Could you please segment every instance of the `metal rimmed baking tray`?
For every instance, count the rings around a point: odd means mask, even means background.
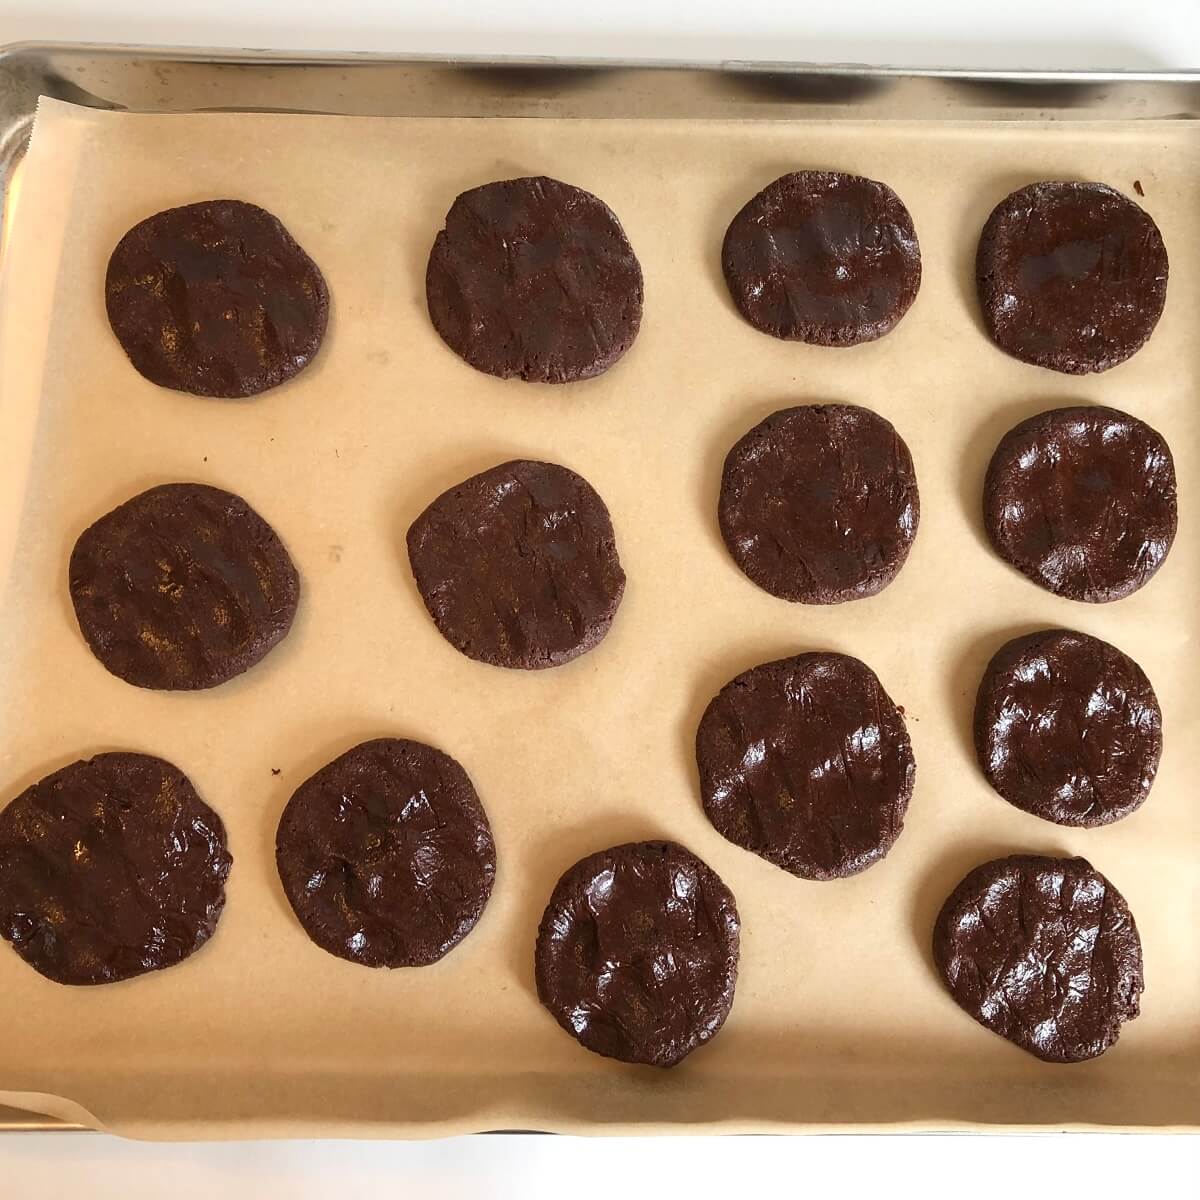
[[[922,141],[920,123],[959,124],[965,129],[985,123],[1008,149],[1019,142],[1021,125],[1043,139],[1048,123],[1079,122],[1076,142],[1087,143],[1090,163],[1100,163],[1104,137],[1092,131],[1112,123],[1150,119],[1157,122],[1195,116],[1200,104],[1196,79],[1188,76],[1037,75],[1004,77],[991,74],[729,66],[721,69],[647,67],[612,64],[402,62],[369,58],[297,59],[289,56],[207,55],[117,49],[22,47],[5,53],[0,96],[5,128],[6,154],[11,162],[27,130],[38,94],[100,109],[144,112],[208,112],[344,113],[347,116],[427,117],[433,122],[452,118],[495,118],[497,130],[524,162],[530,162],[535,125],[529,121],[512,123],[507,118],[536,118],[559,123],[563,120],[608,123],[610,132],[599,139],[619,148],[622,138],[634,143],[653,122],[671,122],[670,139],[662,144],[669,155],[695,155],[693,143],[703,129],[722,131],[730,163],[745,174],[730,179],[724,203],[755,180],[768,162],[784,161],[785,141],[804,131],[804,140],[825,147],[837,145],[839,123],[858,129],[882,120],[895,127],[895,137],[878,129],[871,133],[877,154],[891,137],[896,148],[878,171],[891,179],[898,172],[905,182],[905,191],[919,192],[918,181],[904,174],[904,146],[929,145]],[[1032,1077],[1031,1090],[1026,1096],[1018,1085],[990,1105],[971,1096],[987,1074],[973,1074],[969,1062],[939,1105],[928,1106],[924,1101],[905,1107],[904,1093],[921,1094],[923,1062],[929,1049],[902,1042],[883,1052],[854,1023],[853,1005],[846,1006],[843,1027],[831,1025],[822,1031],[803,1030],[804,1014],[783,1010],[786,1019],[771,1053],[800,1072],[792,1080],[778,1071],[765,1072],[760,1080],[735,1069],[730,1076],[735,1082],[726,1105],[699,1094],[704,1090],[689,1065],[670,1079],[638,1077],[619,1067],[569,1057],[577,1052],[551,1027],[545,1036],[548,1063],[567,1062],[571,1073],[551,1089],[559,1111],[532,1102],[515,1110],[529,1117],[529,1124],[554,1128],[838,1128],[929,1125],[1020,1126],[1026,1120],[1019,1110],[1022,1097],[1031,1104],[1030,1123],[1040,1127],[1076,1124],[1133,1127],[1193,1124],[1195,1097],[1164,1060],[1159,1095],[1171,1097],[1174,1105],[1161,1100],[1146,1108],[1141,1119],[1136,1108],[1147,1098],[1124,1104],[1116,1091],[1107,1101],[1071,1108],[1072,1084],[1048,1107],[1045,1096],[1061,1088],[1062,1074]],[[682,773],[671,802],[680,806],[675,816],[658,824],[672,832],[682,823],[688,842],[724,872],[739,894],[748,897],[744,916],[756,936],[767,926],[761,915],[754,920],[759,898],[778,888],[779,906],[770,919],[783,928],[787,923],[789,903],[826,904],[835,895],[856,896],[855,904],[869,904],[877,883],[887,896],[885,866],[843,892],[789,890],[764,867],[719,842],[697,822],[691,789]],[[704,662],[701,678],[685,678],[676,691],[687,693],[683,721],[672,720],[671,757],[675,758],[694,710],[733,670],[786,648],[778,628],[770,629],[780,614],[760,597],[747,595],[726,564],[702,539],[693,548],[714,572],[713,585],[723,595],[727,593],[732,613],[743,601],[755,632],[731,636],[716,660]],[[934,812],[931,781],[941,750],[935,737],[938,719],[931,698],[923,699],[911,656],[901,647],[880,660],[877,647],[869,657],[896,696],[911,707],[921,775],[909,831],[894,855],[897,868],[903,867],[904,858],[935,839],[919,825]],[[722,321],[718,334],[751,356],[745,361],[753,387],[730,391],[730,413],[720,421],[722,437],[731,437],[748,424],[767,400],[792,393],[806,381],[796,381],[799,368],[781,370],[780,348],[761,345],[722,312],[710,279],[692,277],[692,290],[702,294],[706,312]],[[960,520],[953,487],[940,494],[937,458],[919,461],[924,491],[928,486],[925,538],[918,540],[916,556],[890,596],[840,617],[847,624],[839,648],[854,649],[855,626],[860,620],[885,620],[891,603],[919,583],[937,546],[939,520]],[[616,204],[622,213],[630,212],[631,233],[650,267],[651,297],[659,297],[630,370],[601,382],[589,397],[608,396],[608,403],[622,404],[617,384],[636,382],[634,371],[639,360],[645,366],[652,354],[673,353],[664,341],[664,326],[652,323],[662,313],[662,297],[670,294],[661,251],[656,251],[648,232],[653,227],[644,207],[640,213],[632,200]],[[953,239],[933,218],[939,211],[932,200],[933,188],[924,197],[917,195],[916,215],[929,254],[927,283],[919,307],[913,312],[911,330],[938,300],[951,303],[957,321],[968,307],[956,296],[948,272],[939,273],[939,256],[946,246],[970,241],[969,221],[956,225]],[[982,406],[989,416],[987,431],[972,431],[972,443],[1003,432],[994,425],[1031,387],[1045,397],[1082,394],[1062,381],[1005,374],[1010,365],[988,355],[987,343],[979,342],[972,353],[978,353],[995,379],[979,385],[994,390]],[[1015,848],[1047,846],[1056,840],[1046,830],[1018,824],[998,832],[1008,815],[987,807],[986,796],[978,794],[978,780],[963,783],[974,790],[972,802],[980,805],[981,821],[996,821],[983,840],[998,843],[1002,838]],[[574,852],[595,848],[600,831],[587,824],[567,828],[561,844],[543,839],[541,851],[555,860],[545,866],[546,873],[567,866]],[[457,1098],[447,1118],[443,1080],[414,1077],[443,1108],[437,1131],[479,1128],[491,1123]],[[877,383],[889,373],[887,356],[904,346],[898,331],[895,341],[855,358],[840,395],[865,381]],[[445,368],[447,385],[510,403],[514,394],[495,392],[494,385],[462,374],[455,363],[435,363],[438,372]],[[749,957],[744,996],[734,1013],[762,1019],[762,999],[754,991],[764,984],[760,958]],[[710,1053],[746,1053],[751,1074],[760,1052],[753,1044],[745,1020],[740,1031],[733,1023]],[[1052,617],[1061,619],[1061,610],[1026,592],[1016,592],[1022,608],[1012,610],[1009,623],[1020,618],[1046,622]],[[1171,326],[1165,325],[1139,366],[1159,361],[1167,348],[1191,349],[1181,338],[1179,315]],[[521,912],[499,916],[520,934],[539,899],[544,899],[545,880],[540,876],[520,899]],[[1154,675],[1168,670],[1162,648],[1149,642],[1128,645],[1142,635],[1132,626],[1121,629],[1128,648],[1139,651],[1144,647],[1147,669]],[[639,583],[648,575],[642,570],[631,570],[630,616],[608,647],[614,652],[633,633]],[[1181,279],[1172,281],[1180,303],[1187,305],[1187,265],[1190,261],[1178,222],[1170,230],[1173,245],[1180,245]],[[972,1048],[978,1045],[991,1063],[1004,1046],[993,1047],[982,1032],[953,1023],[954,1037],[963,1036]],[[800,626],[793,636],[799,648],[836,636],[829,620],[812,628]],[[609,498],[618,515],[618,528],[633,529],[630,493],[622,493],[614,482]],[[1097,385],[1089,394],[1116,401],[1119,380],[1137,381],[1139,372],[1131,368]],[[583,444],[569,441],[573,435],[563,414],[542,413],[566,445],[583,454]],[[955,685],[969,678],[981,649],[976,645],[958,650],[965,661],[955,673]],[[539,1075],[542,1063],[528,1059],[523,1083],[530,1097],[547,1084]],[[579,153],[564,136],[556,143],[547,124],[545,148],[567,161]],[[607,196],[620,189],[614,166],[598,171],[597,189]],[[479,154],[479,127],[455,126],[454,136]],[[396,149],[426,144],[431,132],[410,126]],[[686,239],[674,245],[683,254],[703,254],[698,248],[702,236],[711,239],[712,228],[695,229],[690,251]],[[1116,843],[1111,837],[1095,838],[1097,866],[1105,867]],[[239,879],[244,879],[256,849],[244,841],[234,849],[239,856]],[[1165,135],[1161,124],[1146,124],[1146,139],[1166,144],[1180,141],[1177,134]],[[972,839],[961,828],[954,834],[960,840],[960,857],[979,851],[979,837]],[[1148,204],[1160,203],[1167,186],[1147,174]],[[1145,611],[1147,625],[1153,625],[1165,614],[1159,604],[1105,615]],[[214,954],[235,946],[238,935],[230,925],[214,946]],[[502,777],[466,754],[470,767],[480,772],[482,785]],[[436,222],[440,213],[431,202],[418,214],[422,230]],[[1110,1065],[1129,1060],[1136,1050],[1136,1038],[1113,1053]],[[422,1133],[418,1105],[401,1124],[406,1132]],[[606,444],[613,458],[604,462],[597,459],[596,471],[613,469],[620,454],[619,444]],[[919,899],[923,919],[936,887],[924,880]],[[498,936],[495,927],[482,926],[470,952]],[[630,691],[652,699],[664,699],[645,679]],[[898,1064],[881,1089],[880,1063],[892,1055]],[[1046,149],[1030,155],[1030,170],[1048,170]],[[312,386],[326,384],[337,360],[331,356],[323,367],[324,375],[313,375]],[[1177,548],[1173,562],[1181,570],[1189,569],[1191,549]],[[285,760],[284,783],[295,783],[302,764]],[[1097,1090],[1105,1091],[1108,1070],[1073,1077],[1095,1081]],[[919,460],[927,453],[919,430],[907,431]],[[828,387],[829,361],[801,356],[806,371],[819,361]],[[631,1088],[639,1095],[635,1114],[621,1109]],[[343,1121],[336,1128],[362,1129],[363,1109],[356,1109],[356,1120]],[[230,917],[243,921],[246,904],[231,899]],[[1105,634],[1107,627],[1087,623],[1093,614],[1077,614],[1075,622]],[[645,828],[644,812],[629,824],[631,834],[653,831]],[[919,953],[906,934],[905,960],[919,962]],[[1192,427],[1177,424],[1173,437],[1185,441],[1192,436]],[[711,468],[718,442],[705,443],[705,464]],[[1161,397],[1156,412],[1166,412],[1178,389]],[[335,294],[350,301],[348,282],[334,282]],[[950,882],[947,866],[938,863],[938,888]],[[406,336],[419,339],[427,334],[417,324],[405,327]],[[150,1078],[149,1083],[167,1100],[163,1078]],[[923,409],[917,404],[906,410],[906,420],[916,421]],[[979,570],[996,567],[977,549]],[[347,325],[339,326],[336,335],[344,354]],[[198,408],[193,411],[199,427],[212,417]],[[630,563],[638,565],[639,545],[629,545]],[[394,1118],[384,1117],[380,1132],[394,1131]],[[866,1094],[878,1088],[888,1099],[877,1103]],[[268,809],[279,801],[274,793],[266,794],[262,805]],[[287,1079],[285,1086],[302,1089],[303,1076]],[[997,123],[1011,123],[1015,131],[995,134]],[[896,364],[900,369],[927,370],[923,363]],[[319,586],[321,570],[309,559],[309,570]],[[579,422],[597,421],[596,411],[580,413]],[[817,939],[808,943],[817,954],[829,954]],[[676,356],[672,365],[686,374],[688,363]],[[956,743],[944,753],[961,758],[962,746]],[[585,741],[574,748],[586,758],[592,751]],[[591,431],[611,438],[613,433],[597,423]],[[281,924],[275,932],[292,938],[294,930]],[[886,960],[891,949],[886,945],[872,946]],[[1113,146],[1137,145],[1124,134]],[[878,1006],[877,998],[864,997],[859,1006]],[[229,808],[219,795],[209,796],[218,808]],[[997,587],[1013,586],[1008,577],[997,576]],[[305,1128],[277,1122],[274,1131]],[[866,169],[870,158],[859,155],[854,164]],[[199,980],[200,960],[186,979]],[[1073,839],[1070,849],[1086,850],[1087,844]],[[619,409],[622,415],[637,419],[634,408]],[[721,213],[714,207],[708,218],[716,225]],[[504,789],[484,790],[485,802]],[[415,636],[422,637],[429,631],[414,623]],[[88,670],[88,664],[73,660],[72,669]],[[412,487],[413,496],[405,496],[406,505],[425,487]],[[937,414],[925,414],[931,433]],[[446,661],[446,669],[452,673],[462,664]],[[399,592],[397,602],[407,604],[413,599]],[[18,770],[28,772],[34,761],[22,762]],[[693,357],[704,358],[705,347],[696,347]],[[469,407],[474,401],[464,393],[460,402]],[[301,240],[321,237],[318,228]],[[961,325],[960,333],[970,333],[969,321]],[[1151,975],[1157,996],[1162,984]],[[526,959],[518,944],[513,956]],[[220,788],[208,777],[208,791]],[[1129,826],[1145,834],[1147,825]],[[1147,602],[1160,594],[1147,590]],[[612,664],[597,657],[592,665]],[[255,410],[260,415],[270,412],[269,406]],[[1155,161],[1165,161],[1160,146]],[[876,646],[897,639],[885,636]],[[1133,401],[1127,403],[1134,411],[1141,411]],[[337,1096],[326,1097],[335,1108]],[[510,680],[503,681],[507,689],[516,685]],[[599,125],[580,126],[594,132]],[[455,749],[453,737],[443,737]],[[136,399],[152,403],[156,397]]]
[[[736,62],[699,65],[643,62],[402,58],[369,54],[305,55],[258,51],[233,52],[151,47],[25,43],[0,48],[0,188],[10,187],[33,122],[38,98],[43,95],[101,109],[161,112],[258,111],[407,116],[658,117],[760,119],[1003,120],[1194,119],[1200,116],[1200,72],[910,70],[896,67]]]

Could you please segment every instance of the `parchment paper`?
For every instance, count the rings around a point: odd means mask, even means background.
[[[115,747],[151,752],[176,762],[226,821],[235,860],[225,913],[212,943],[176,969],[88,991],[54,986],[0,947],[0,1100],[143,1136],[432,1135],[492,1127],[568,1130],[761,1129],[887,1125],[1185,1126],[1200,1123],[1200,807],[1195,782],[1200,515],[1197,505],[1200,162],[1192,123],[1053,127],[331,118],[278,115],[119,116],[44,101],[30,152],[0,304],[0,587],[0,785],[4,799],[74,758]],[[436,967],[374,972],[335,959],[310,944],[286,906],[273,867],[273,833],[285,800],[313,770],[361,738],[415,736],[452,752],[471,774],[493,822],[500,864],[494,897],[475,932]],[[709,697],[736,672],[767,659],[818,647],[860,655],[907,712],[919,770],[905,830],[886,861],[843,883],[801,882],[720,838],[700,810],[693,730]],[[584,1052],[535,1001],[531,949],[540,912],[559,873],[585,852],[651,834],[676,837],[708,861],[735,891],[745,927],[737,1001],[722,1035],[671,1073],[621,1065]],[[69,547],[85,525],[138,490],[167,480],[200,480],[240,492],[281,532],[305,586],[295,630],[258,668],[222,688],[195,695],[142,692],[108,675],[83,645],[65,587]],[[602,379],[557,389],[494,380],[470,369],[442,345],[426,317],[422,282],[429,245],[456,193],[490,179],[543,172],[593,190],[618,213],[646,272],[645,324],[631,352]],[[584,474],[609,503],[629,584],[610,636],[595,652],[554,671],[515,673],[470,662],[437,635],[409,576],[403,533],[430,498],[468,474],[513,456],[555,459]],[[196,398],[155,388],[130,367],[104,320],[102,280],[111,246],[138,219],[169,206],[220,195],[249,199],[277,213],[324,270],[334,297],[330,333],[316,364],[287,386],[244,403]],[[943,991],[930,964],[930,925],[948,890],[978,861],[1010,851],[1084,854],[1125,893],[1142,933],[1148,984],[1141,1015],[1102,1060],[1069,1067],[1042,1064],[974,1024]],[[722,458],[735,439],[774,408],[811,399],[866,403],[894,422],[912,449],[923,499],[920,533],[900,578],[876,598],[828,608],[789,605],[754,588],[721,545],[714,515]],[[983,468],[1001,434],[1047,406],[1110,403],[1151,422],[1173,446],[1180,484],[1180,534],[1163,570],[1142,592],[1111,606],[1081,605],[1046,594],[1002,563],[984,542],[979,513]],[[1171,255],[1167,310],[1147,347],[1101,377],[1070,379],[1005,358],[980,331],[971,270],[978,232],[992,205],[1018,184],[1062,176],[1104,180],[1130,194],[1137,178]],[[1096,831],[1061,829],[1011,808],[989,789],[975,763],[968,726],[983,663],[1010,635],[1060,624],[1110,639],[1145,667],[1165,709],[1165,756],[1149,802],[1129,819]],[[912,210],[925,274],[917,302],[892,336],[849,351],[786,344],[757,333],[736,316],[719,275],[719,243],[729,219],[751,194],[784,171],[805,167],[845,169],[889,181]]]

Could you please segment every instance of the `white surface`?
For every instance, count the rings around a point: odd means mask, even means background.
[[[1197,1165],[1197,1143],[1193,1138],[1096,1136],[863,1138],[830,1136],[809,1138],[578,1139],[513,1135],[404,1144],[362,1142],[258,1143],[200,1146],[137,1144],[88,1135],[20,1135],[0,1143],[0,1193],[8,1199],[175,1200],[285,1197],[289,1200],[332,1200],[485,1197],[489,1200],[615,1200],[655,1195],[671,1200],[811,1197],[815,1200],[853,1200],[859,1196],[991,1199],[1018,1192],[1031,1198],[1044,1194],[1096,1197],[1181,1196],[1192,1193]]]
[[[749,1187],[780,1195],[962,1195],[988,1200],[1019,1180],[1029,1188],[1100,1197],[1139,1195],[1148,1183],[1159,1195],[1187,1194],[1200,1164],[1200,1139],[1147,1137],[933,1138],[692,1139],[667,1141],[596,1141],[527,1137],[490,1137],[427,1143],[248,1143],[220,1146],[142,1145],[94,1135],[21,1135],[0,1139],[0,1198],[88,1196],[89,1200],[210,1197],[320,1197],[391,1196],[577,1198],[657,1190],[678,1197],[745,1194]],[[403,0],[104,0],[0,0],[0,42],[47,39],[453,54],[541,54],[706,59],[756,58],[1004,68],[1200,68],[1200,0],[1000,0],[986,4],[949,0],[851,0],[806,4],[791,0],[595,0],[481,0],[455,5]]]
[[[418,53],[539,54],[720,60],[738,58],[850,61],[923,66],[1148,68],[1200,66],[1200,4],[1195,0],[828,0],[818,3],[787,0],[483,0],[190,0],[0,0],[0,42],[36,38],[250,47],[404,51]]]

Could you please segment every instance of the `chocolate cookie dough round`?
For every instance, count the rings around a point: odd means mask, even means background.
[[[831,604],[872,596],[891,583],[905,562],[919,525],[920,503],[913,462],[905,442],[889,422],[867,408],[848,405],[808,405],[777,411],[749,431],[730,451],[725,460],[718,509],[720,532],[737,565],[757,586],[782,599],[812,604]]]
[[[732,679],[709,704],[698,727],[696,750],[704,809],[716,829],[729,840],[806,880],[828,880],[856,874],[883,858],[899,836],[914,784],[915,764],[904,720],[872,670],[855,657],[827,652],[805,654],[757,666]]]
[[[936,922],[933,940],[934,962],[954,1000],[979,1023],[1044,1061],[1067,1063],[1095,1058],[1117,1042],[1123,1022],[1136,1018],[1144,985],[1141,945],[1134,919],[1121,893],[1085,859],[1020,855],[989,861],[970,872],[948,898]]]
[[[276,863],[287,899],[309,938],[331,954],[365,966],[397,968],[428,965],[442,958],[473,930],[490,896],[496,871],[495,848],[488,820],[470,779],[457,761],[437,749],[407,739],[379,739],[359,744],[321,769],[298,788],[282,813],[276,836]]]
[[[775,337],[826,346],[848,346],[877,339],[892,330],[913,303],[921,283],[921,255],[911,216],[895,192],[885,184],[859,176],[826,171],[800,171],[782,176],[753,197],[730,223],[722,249],[723,272],[735,305],[752,326]]]
[[[406,535],[410,562],[420,595],[442,635],[464,655],[481,662],[512,668],[541,669],[568,662],[596,646],[607,633],[623,595],[625,579],[616,548],[611,520],[603,500],[581,476],[557,464],[520,460],[505,463],[468,479],[440,495],[414,522]]]
[[[80,629],[92,652],[109,671],[137,687],[165,690],[195,690],[217,686],[252,667],[287,634],[297,609],[300,585],[295,566],[274,530],[240,496],[202,484],[178,483],[157,486],[127,501],[89,527],[76,542],[69,563],[69,590]]]
[[[211,200],[160,212],[138,223],[118,242],[108,264],[105,286],[106,307],[112,330],[137,371],[157,385],[199,395],[230,398],[250,396],[277,386],[301,372],[317,354],[327,328],[329,293],[320,270],[275,216],[255,205],[235,200]]]
[[[492,182],[457,196],[430,253],[426,277],[427,306],[433,325],[447,345],[474,368],[494,376],[546,383],[566,383],[603,374],[630,348],[637,334],[642,314],[643,283],[640,265],[615,214],[596,195],[544,176]]]
[[[741,927],[733,895],[714,871],[681,845],[666,840],[622,844],[586,857],[565,872],[554,889],[539,928],[534,958],[538,998],[565,1030],[593,1053],[630,1062],[669,1068],[717,1034],[733,1006]]]
[[[1082,406],[1051,410],[1020,423],[1002,439],[989,464],[985,481],[983,510],[986,532],[999,555],[1045,589],[1067,598],[1096,603],[1118,600],[1143,587],[1161,566],[1174,540],[1177,522],[1176,480],[1172,454],[1161,435],[1142,421],[1112,408]]]
[[[1136,662],[1105,641],[1074,631],[1051,629],[1017,638],[1005,644],[990,661],[979,687],[974,720],[975,746],[983,772],[995,790],[1017,808],[1062,825],[1091,827],[1111,823],[1134,812],[1146,798],[1155,779],[1162,748],[1162,715],[1152,685]]]
[[[199,798],[187,777],[172,764],[147,754],[106,753],[70,764],[28,788],[0,812],[0,933],[26,962],[55,983],[74,985],[111,983],[176,965],[200,948],[213,934],[224,905],[224,885],[232,864],[221,819]]]
[[[982,231],[977,254],[977,286],[986,331],[999,348],[1023,361],[1065,373],[1080,374],[1106,370],[1126,360],[1147,342],[1164,308],[1168,276],[1168,258],[1159,230],[1149,215],[1133,201],[1105,184],[1082,182],[1040,182],[1014,191],[995,208]]]

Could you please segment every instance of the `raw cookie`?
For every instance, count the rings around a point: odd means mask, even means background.
[[[891,583],[905,562],[919,525],[920,501],[912,459],[906,444],[890,423],[869,409],[850,405],[805,405],[775,412],[745,434],[728,453],[724,464],[718,512],[721,535],[736,563],[753,582],[771,594],[787,600],[813,604],[830,604],[872,596]]]
[[[1162,435],[1141,421],[1118,410],[1097,406],[1078,406],[1047,411],[1020,423],[1002,438],[989,464],[985,481],[983,509],[986,532],[1000,556],[1044,588],[1066,598],[1096,603],[1118,600],[1141,588],[1161,566],[1172,544],[1177,526],[1176,480],[1172,455]]]
[[[733,1004],[741,930],[734,898],[715,872],[681,845],[667,841],[647,841],[616,846],[584,858],[563,875],[553,891],[539,929],[534,959],[538,997],[559,1023],[586,1048],[605,1057],[663,1067],[673,1066],[719,1031]]]
[[[1146,799],[1156,774],[1162,748],[1162,718],[1156,695],[1139,665],[1108,642],[1080,633],[1052,628],[1007,642],[990,661],[980,685],[974,717],[975,746],[982,770],[997,792],[1016,807],[1062,825],[1091,827],[1110,823],[1130,814]]]
[[[291,559],[274,530],[239,496],[203,484],[177,483],[155,487],[118,506],[79,535],[69,562],[69,589],[81,631],[93,653],[110,672],[139,687],[167,690],[208,689],[232,678],[259,662],[289,631],[297,608],[301,583]]]
[[[0,812],[0,933],[25,961],[50,980],[71,985],[111,983],[175,965],[196,951],[212,936],[225,902],[224,885],[232,864],[221,819],[197,795],[188,778],[172,764],[152,756],[126,752],[101,754],[69,765],[30,786]]]
[[[411,567],[423,601],[443,636],[465,655],[475,660],[511,668],[540,669],[568,662],[596,646],[607,633],[623,595],[625,579],[616,548],[611,520],[603,500],[582,477],[557,464],[518,460],[499,465],[458,484],[433,501],[408,530],[407,541]]]
[[[498,377],[548,383],[565,383],[597,376],[611,367],[633,343],[640,326],[643,297],[642,271],[616,215],[593,194],[550,178],[534,177],[492,182],[457,196],[431,251],[426,274],[427,305],[433,325],[447,345],[476,369]]]
[[[982,231],[977,254],[977,285],[986,331],[1003,351],[1023,361],[1070,374],[1104,371],[1124,361],[1146,344],[1164,308],[1168,276],[1168,258],[1159,230],[1149,215],[1134,202],[1105,184],[1082,182],[1040,182],[1014,191],[995,208]]]
[[[885,184],[856,175],[818,171],[801,171],[782,176],[753,197],[734,218],[726,233],[722,251],[723,272],[735,304],[750,325],[775,337],[826,346],[848,346],[877,339],[892,330],[913,303],[921,282],[921,253],[911,217],[900,198]]]
[[[858,873],[885,856],[900,833],[914,783],[915,765],[904,719],[870,668],[854,657],[829,652],[805,654],[757,666],[732,679],[709,704],[697,729],[696,748],[702,798],[708,818],[723,836],[801,878],[824,881]]]
[[[936,921],[933,943],[934,962],[955,1001],[978,1022],[1043,1060],[1062,1063],[1083,1061],[1104,1053],[1118,1039],[1122,1023],[1138,1016],[1143,980],[1141,945],[1134,919],[1120,893],[1084,859],[1020,855],[989,861],[970,872],[948,898]]]
[[[491,894],[496,868],[495,848],[488,820],[470,779],[457,760],[430,746],[402,739],[379,739],[359,744],[319,770],[296,790],[281,816],[276,837],[276,863],[286,896],[307,935],[322,949],[350,961],[372,967],[425,966],[442,958],[474,929]]]
[[[138,372],[157,385],[204,396],[245,397],[273,388],[301,372],[317,354],[327,328],[329,292],[319,269],[276,217],[255,205],[235,200],[212,200],[160,212],[138,223],[119,241],[109,261],[105,284],[106,309],[113,332]]]

